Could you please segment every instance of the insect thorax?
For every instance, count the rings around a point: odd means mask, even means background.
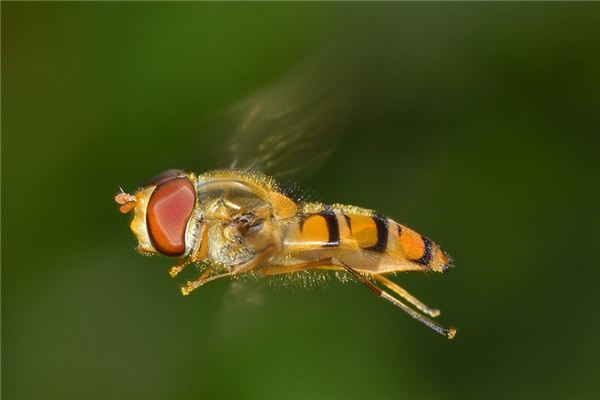
[[[281,240],[278,227],[273,217],[272,207],[261,188],[238,179],[217,179],[199,180],[197,184],[198,202],[202,217],[208,228],[208,255],[210,259],[226,266],[240,264],[251,260],[259,253],[271,246],[280,246]]]

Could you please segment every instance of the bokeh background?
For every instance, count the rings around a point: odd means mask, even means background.
[[[524,399],[592,399],[600,395],[599,287],[600,8],[598,4],[380,4],[2,3],[2,397],[6,399],[185,399],[197,398],[298,399],[396,398],[411,399],[517,398]],[[132,191],[140,181],[173,166],[204,172],[223,162],[212,152],[223,139],[201,130],[204,119],[282,76],[316,52],[340,42],[345,50],[336,65],[360,64],[358,103],[338,148],[317,173],[299,181],[317,199],[372,207],[430,236],[454,257],[457,267],[445,276],[407,275],[396,280],[427,303],[443,309],[442,321],[460,328],[454,342],[437,335],[358,285],[331,281],[322,289],[291,291],[272,288],[260,282],[214,282],[185,299],[167,273],[170,260],[136,255],[126,216],[119,214],[112,199],[119,185]]]

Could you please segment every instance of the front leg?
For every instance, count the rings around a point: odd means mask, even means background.
[[[192,291],[209,282],[226,277],[229,277],[244,274],[256,268],[266,261],[272,256],[273,252],[271,246],[254,258],[247,262],[233,266],[229,272],[219,274],[210,276],[212,270],[208,269],[201,274],[196,280],[187,282],[181,289],[183,295],[187,295]]]
[[[197,235],[198,239],[192,253],[188,256],[179,260],[179,262],[170,268],[169,273],[171,277],[175,277],[189,265],[200,262],[206,258],[208,251],[208,232],[207,225],[203,223],[199,223]]]
[[[189,258],[187,259],[182,259],[176,264],[170,268],[169,272],[170,276],[174,278],[175,277],[189,265],[193,263],[194,261],[195,260]]]

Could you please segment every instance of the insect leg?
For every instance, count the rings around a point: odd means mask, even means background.
[[[379,274],[374,273],[370,275],[378,282],[382,284],[386,287],[391,290],[416,308],[420,311],[427,315],[434,318],[440,315],[440,311],[429,307],[424,304],[401,287],[389,279]]]
[[[326,266],[333,266],[335,265],[331,257],[326,259],[316,260],[308,262],[288,265],[275,266],[271,266],[264,268],[260,269],[259,273],[265,276],[277,275],[301,271],[304,270],[316,268],[322,269],[326,269]],[[335,267],[336,271],[340,268]]]
[[[198,234],[199,239],[197,243],[196,248],[186,257],[172,267],[169,271],[170,277],[175,277],[189,265],[198,262],[202,260],[206,257],[208,249],[207,244],[208,244],[207,231],[206,224],[199,224],[200,230]]]
[[[193,259],[184,259],[170,268],[169,273],[171,277],[175,277],[189,265],[193,263]]]
[[[398,299],[392,296],[371,282],[367,277],[348,265],[343,263],[338,260],[334,260],[336,264],[341,266],[354,276],[358,280],[370,289],[374,293],[378,296],[390,302],[401,309],[412,317],[438,333],[443,335],[451,339],[456,335],[456,329],[451,327],[447,328],[441,326],[411,308]]]
[[[209,282],[226,277],[234,276],[248,272],[257,267],[268,259],[271,255],[271,248],[268,248],[253,259],[247,262],[233,266],[230,272],[209,276],[212,270],[208,269],[201,274],[199,278],[193,281],[188,281],[181,289],[183,295],[187,295],[192,291]]]
[[[344,269],[366,286],[376,295],[390,302],[394,305],[400,308],[412,317],[438,333],[443,335],[451,339],[456,335],[456,328],[446,328],[439,325],[433,321],[417,312],[401,301],[383,290],[370,281],[367,277],[351,267],[334,258],[327,258],[303,263],[294,264],[285,266],[278,266],[261,269],[260,273],[264,275],[273,275],[289,273],[309,269],[331,269],[331,267]],[[419,308],[418,305],[427,310],[434,314],[438,310],[433,310],[422,304],[415,298],[395,284],[389,288]],[[380,280],[376,279],[378,275],[374,275],[373,278],[384,284],[388,282],[394,283],[386,279]],[[400,293],[396,292],[396,287]]]

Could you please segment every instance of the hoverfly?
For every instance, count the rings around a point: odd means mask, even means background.
[[[390,302],[435,331],[452,339],[457,329],[441,326],[430,319],[439,316],[439,310],[427,306],[391,280],[386,275],[412,271],[429,272],[443,272],[453,265],[449,256],[433,241],[409,228],[373,211],[353,206],[296,201],[286,195],[273,178],[255,170],[290,160],[284,152],[296,151],[298,142],[308,135],[319,135],[319,127],[326,125],[318,112],[309,118],[310,123],[297,123],[306,119],[303,115],[317,110],[328,110],[325,99],[316,107],[306,107],[307,100],[300,105],[297,100],[311,96],[298,96],[298,90],[304,85],[279,85],[254,97],[235,110],[240,117],[229,147],[236,168],[217,170],[198,175],[180,170],[169,170],[159,175],[132,194],[121,192],[114,197],[123,214],[133,210],[134,216],[130,226],[138,241],[137,250],[143,254],[160,254],[177,259],[169,272],[173,278],[191,264],[204,268],[199,276],[181,287],[184,296],[213,280],[249,275],[264,277],[291,274],[303,271],[327,271],[344,272],[366,286],[376,295]],[[242,161],[239,153],[252,148],[256,154]],[[323,156],[313,148],[313,156]]]

